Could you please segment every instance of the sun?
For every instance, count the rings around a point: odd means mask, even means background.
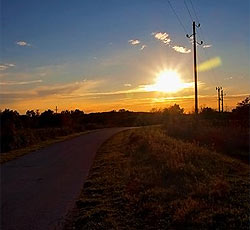
[[[182,82],[182,81],[178,72],[171,70],[165,70],[158,73],[154,84],[152,85],[148,85],[145,87],[146,91],[156,91],[161,92],[172,93],[177,92],[185,88],[187,88],[187,83]]]

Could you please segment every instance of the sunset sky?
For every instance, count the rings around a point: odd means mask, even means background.
[[[186,7],[187,6],[194,20],[199,20],[201,27],[198,31],[198,41],[203,40],[205,44],[197,46],[199,71],[198,75],[199,89],[199,107],[206,106],[217,108],[217,98],[216,86],[222,86],[226,94],[224,104],[228,110],[232,109],[236,104],[250,94],[249,45],[250,15],[249,0],[169,0],[181,21],[181,25],[167,0],[23,0],[1,0],[1,22],[0,91],[1,109],[7,108],[17,110],[22,113],[29,109],[37,109],[41,111],[58,107],[59,111],[78,108],[86,112],[105,111],[124,108],[135,111],[148,111],[153,108],[163,108],[176,103],[184,108],[186,112],[192,111],[194,107],[193,70],[193,55],[192,42],[184,35],[192,33],[192,21]],[[167,80],[160,81],[160,74],[170,72],[169,79],[178,76],[181,83],[176,83],[178,87],[174,90],[168,90],[175,87]]]

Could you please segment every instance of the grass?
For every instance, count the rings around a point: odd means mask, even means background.
[[[66,224],[65,229],[132,229],[249,229],[249,223],[249,166],[237,160],[196,145],[171,138],[160,127],[124,131],[116,135],[105,143],[99,150],[93,165],[75,209],[72,220]]]
[[[168,134],[168,135],[187,141],[196,142],[208,148],[241,160],[248,163],[249,159],[249,127],[246,123],[244,127],[236,123],[228,120],[227,121],[211,120],[200,119],[193,117],[186,117],[174,117],[165,122],[164,127]]]
[[[1,153],[0,156],[0,164],[6,163],[7,162],[18,158],[22,156],[32,152],[43,148],[53,144],[56,143],[71,139],[88,133],[92,131],[83,131],[85,132],[81,132],[72,134],[65,136],[61,136],[51,139],[43,141],[40,141],[37,143],[23,148],[12,150],[6,153]]]

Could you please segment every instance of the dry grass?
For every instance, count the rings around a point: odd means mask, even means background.
[[[125,131],[113,137],[102,146],[98,153],[77,205],[75,216],[71,222],[66,225],[66,229],[175,229],[249,229],[249,184],[248,177],[249,167],[237,160],[200,147],[190,143],[186,143],[169,137],[159,128],[143,128],[141,129]]]
[[[164,123],[164,128],[168,135],[184,140],[198,143],[206,147],[236,158],[241,160],[247,163],[249,160],[249,128],[247,124],[243,127],[232,121],[226,120],[227,121],[213,120],[207,120],[196,118],[194,116],[173,117]]]

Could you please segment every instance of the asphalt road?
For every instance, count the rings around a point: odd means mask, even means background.
[[[61,229],[64,217],[74,206],[74,204],[80,193],[97,150],[103,142],[116,133],[128,128],[111,128],[97,131],[62,142],[54,144],[46,148],[34,152],[12,161],[6,163],[1,166],[1,225],[0,229],[5,230],[38,230]]]

